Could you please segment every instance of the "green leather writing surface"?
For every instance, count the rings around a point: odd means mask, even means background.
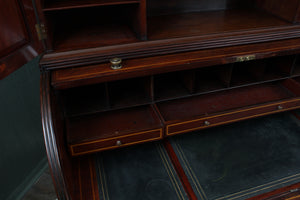
[[[283,113],[262,118],[254,119],[237,123],[196,132],[192,134],[180,135],[172,138],[171,143],[186,173],[193,188],[199,199],[245,199],[299,182],[300,182],[300,122],[296,117],[289,113]]]

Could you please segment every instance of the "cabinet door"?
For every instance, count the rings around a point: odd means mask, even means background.
[[[1,0],[0,3],[0,80],[2,79],[20,67],[43,51],[43,45],[36,30],[36,26],[38,27],[33,4],[31,0]]]

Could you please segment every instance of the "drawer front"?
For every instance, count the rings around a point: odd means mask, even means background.
[[[163,131],[162,128],[160,129],[156,129],[142,132],[134,133],[118,137],[109,138],[83,143],[71,145],[69,145],[70,151],[72,155],[72,156],[76,156],[85,154],[90,153],[97,152],[105,150],[113,149],[122,147],[135,144],[151,141],[162,139],[163,135]]]
[[[300,99],[292,99],[294,100],[284,101],[255,107],[244,109],[242,109],[230,112],[217,115],[213,115],[206,117],[199,118],[188,121],[184,121],[167,125],[166,128],[166,135],[171,135],[183,133],[202,129],[219,125],[230,123],[247,119],[266,115],[281,112],[290,110],[300,108]]]

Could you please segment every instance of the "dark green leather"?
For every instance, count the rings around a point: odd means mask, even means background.
[[[120,200],[158,200],[160,199],[165,200],[188,199],[186,194],[177,175],[163,146],[159,143],[151,143],[102,153],[97,155],[97,162],[96,166],[100,197],[101,199]]]
[[[190,182],[199,199],[244,199],[298,182],[300,182],[300,121],[289,113],[285,113],[232,124],[209,129],[191,134],[188,134],[172,137],[171,142]]]

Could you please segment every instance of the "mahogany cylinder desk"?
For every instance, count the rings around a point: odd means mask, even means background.
[[[93,199],[88,196],[97,188],[89,183],[96,177],[92,165],[85,164],[94,162],[93,157],[95,153],[163,139],[179,134],[187,134],[193,131],[300,108],[300,0],[197,0],[32,0],[5,0],[0,3],[1,10],[0,14],[1,38],[5,38],[5,42],[0,45],[0,72],[2,78],[10,73],[26,62],[39,54],[43,53],[40,61],[41,77],[41,111],[46,149],[54,183],[59,200]],[[80,181],[77,176],[82,173]]]

